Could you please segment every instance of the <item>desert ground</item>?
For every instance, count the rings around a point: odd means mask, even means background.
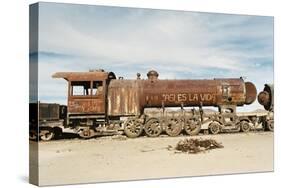
[[[65,139],[39,143],[39,185],[53,185],[98,182],[129,180],[192,176],[226,174],[243,173],[267,171],[273,171],[273,132],[253,132],[251,133],[242,133],[196,136],[191,138],[211,138],[221,143],[225,148],[210,150],[202,153],[192,154],[178,152],[173,149],[166,149],[170,146],[175,147],[179,140],[192,137],[183,136],[173,137],[161,136],[157,138],[140,137],[135,139],[130,139],[123,136],[116,136],[95,138],[87,140],[77,139]]]

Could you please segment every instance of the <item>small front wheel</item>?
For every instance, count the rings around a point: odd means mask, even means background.
[[[251,128],[249,122],[245,121],[241,121],[240,123],[241,131],[244,132],[249,132]]]
[[[210,122],[209,129],[210,133],[214,134],[218,134],[220,131],[220,124],[217,122],[212,122],[211,124]]]

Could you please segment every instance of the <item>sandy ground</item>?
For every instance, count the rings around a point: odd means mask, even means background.
[[[223,144],[225,148],[212,150],[207,152],[198,154],[176,153],[167,149],[168,145],[175,147],[178,141],[189,137],[184,136],[176,137],[165,137],[152,138],[142,137],[135,139],[127,139],[123,137],[103,137],[95,139],[86,140],[76,139],[61,140],[39,143],[39,185],[51,185],[83,183],[141,179],[191,176],[242,173],[267,171],[273,171],[273,133],[269,132],[257,132],[255,133],[244,133],[196,136],[191,138],[212,138]]]

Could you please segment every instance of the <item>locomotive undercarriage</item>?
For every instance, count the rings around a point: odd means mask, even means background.
[[[91,117],[84,118],[72,116],[69,120],[69,125],[63,125],[63,121],[53,122],[41,122],[40,127],[39,136],[41,140],[46,141],[53,139],[54,137],[63,133],[69,133],[76,134],[83,138],[90,138],[100,136],[119,135],[124,133],[127,137],[134,138],[138,137],[142,135],[146,135],[149,137],[156,137],[163,133],[173,137],[177,136],[184,132],[186,134],[190,136],[198,135],[201,132],[205,134],[217,134],[225,132],[248,132],[252,130],[266,130],[273,131],[274,127],[274,123],[273,118],[269,112],[263,113],[236,113],[236,106],[219,106],[219,112],[204,112],[202,108],[188,110],[181,108],[182,110],[166,112],[164,108],[157,115],[153,114],[145,114],[141,116],[113,117]],[[33,139],[36,138],[35,133],[29,138]]]
[[[90,138],[96,136],[106,136],[118,134],[122,134],[120,132],[122,129],[121,125],[122,123],[119,118],[106,119],[106,117],[104,116],[89,116],[82,118],[80,117],[82,116],[72,116],[70,121],[69,122],[69,128],[74,129],[75,131],[80,137],[85,138]]]
[[[248,113],[247,115],[241,114],[237,114],[234,106],[229,106],[225,108],[218,113],[217,112],[205,114],[201,108],[198,110],[192,109],[191,111],[187,111],[182,109],[180,113],[175,114],[175,113],[168,114],[163,113],[157,116],[147,116],[145,120],[137,118],[132,118],[128,119],[125,123],[124,131],[127,136],[133,138],[140,136],[144,132],[147,136],[151,137],[155,137],[159,136],[163,132],[170,136],[177,136],[184,131],[188,135],[192,136],[197,135],[201,132],[205,134],[216,134],[226,132],[248,132],[252,130],[261,130],[265,129],[273,131],[273,126],[274,124],[272,119],[268,119],[268,113]],[[228,112],[223,110],[228,109]]]

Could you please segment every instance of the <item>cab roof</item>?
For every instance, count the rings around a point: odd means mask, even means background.
[[[95,71],[91,71],[87,72],[57,72],[52,75],[53,78],[63,78],[68,81],[80,81],[101,80],[112,79],[116,79],[116,77],[114,73],[113,72]]]

